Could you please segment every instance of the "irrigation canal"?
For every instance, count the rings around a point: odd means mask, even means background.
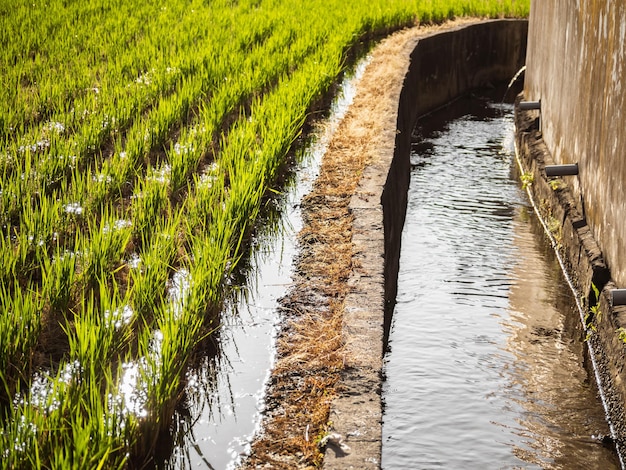
[[[417,123],[411,159],[412,169],[407,216],[403,234],[397,297],[385,361],[383,444],[382,468],[386,469],[481,468],[621,468],[612,448],[601,443],[609,431],[592,374],[587,368],[584,335],[573,298],[539,224],[515,176],[512,106],[488,101],[486,97],[465,98]]]
[[[383,444],[382,467],[386,469],[413,468],[620,468],[616,455],[602,440],[609,432],[592,375],[588,372],[583,332],[571,293],[515,176],[512,106],[481,97],[464,98],[418,122],[412,156],[412,175],[398,283],[398,293],[385,361]],[[235,469],[258,428],[263,407],[263,390],[273,362],[273,343],[278,321],[277,302],[288,290],[296,248],[295,237],[301,227],[299,202],[314,181],[329,138],[351,102],[355,85],[367,62],[362,62],[353,78],[345,81],[321,137],[307,150],[281,203],[283,218],[256,239],[249,270],[249,281],[239,301],[225,312],[216,354],[190,373],[190,386],[186,391],[189,414],[178,418],[182,438],[164,460],[166,468]]]

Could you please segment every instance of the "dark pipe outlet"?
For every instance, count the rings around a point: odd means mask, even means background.
[[[578,175],[579,171],[577,162],[576,164],[549,165],[545,166],[546,175],[549,177]]]
[[[519,109],[522,110],[540,110],[541,108],[541,102],[540,100],[538,101],[521,101],[519,104]]]
[[[611,292],[611,301],[613,306],[615,306],[626,305],[626,289],[613,289]]]

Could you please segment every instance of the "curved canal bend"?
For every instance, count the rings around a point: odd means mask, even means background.
[[[515,177],[512,106],[467,97],[417,123],[411,157],[412,172],[406,220],[403,234],[397,301],[393,315],[385,364],[382,467],[386,469],[411,468],[620,468],[615,452],[601,442],[609,432],[592,373],[586,368],[586,349],[576,305],[553,254]]]

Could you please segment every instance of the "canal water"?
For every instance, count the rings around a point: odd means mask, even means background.
[[[613,450],[601,443],[609,431],[592,372],[588,370],[584,338],[575,301],[551,249],[515,175],[512,105],[495,102],[485,95],[465,98],[419,122],[414,132],[411,184],[402,244],[397,302],[393,314],[385,363],[382,467],[386,469],[529,468],[569,469],[586,468],[621,468]]]

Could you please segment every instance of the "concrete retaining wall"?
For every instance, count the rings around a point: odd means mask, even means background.
[[[410,176],[410,153],[411,135],[418,117],[437,109],[472,89],[500,82],[508,82],[524,64],[526,49],[527,22],[523,20],[503,20],[478,23],[434,35],[420,40],[411,55],[411,61],[404,83],[399,103],[395,152],[381,199],[384,211],[385,243],[385,296],[388,306],[386,332],[389,324],[391,310],[396,297],[401,235],[406,209],[408,188]]]
[[[626,287],[626,192],[626,48],[626,1],[602,0],[592,2],[563,0],[534,0],[531,6],[524,92],[523,99],[530,101],[541,100],[541,111],[516,112],[517,143],[526,171],[533,176],[532,191],[537,199],[544,219],[553,222],[560,251],[577,290],[582,298],[588,318],[591,348],[596,352],[599,380],[603,391],[614,440],[623,463],[626,459],[626,433],[624,407],[626,400],[626,346],[619,336],[619,329],[626,327],[626,307],[613,307],[610,298],[611,289]],[[580,175],[554,179],[546,178],[544,165],[578,163]],[[596,299],[595,289],[602,293]]]
[[[603,258],[602,253],[579,209],[579,201],[574,195],[569,182],[572,177],[548,178],[545,173],[545,165],[554,163],[545,142],[542,138],[532,111],[522,111],[516,108],[516,144],[526,181],[531,181],[530,189],[541,217],[550,230],[555,242],[555,248],[560,256],[580,300],[582,312],[587,326],[589,353],[595,357],[589,361],[588,370],[596,372],[596,380],[600,386],[609,423],[612,429],[612,439],[623,463],[626,457],[626,428],[624,408],[626,401],[626,346],[617,333],[618,328],[626,325],[626,307],[612,307],[610,300],[610,290],[616,287],[610,279],[610,273]],[[603,291],[598,296],[593,286]]]
[[[569,0],[537,0],[532,2],[529,26],[527,65],[525,80],[525,98],[529,100],[541,100],[542,130],[546,146],[556,163],[579,163],[580,177],[571,181],[574,198],[579,201],[582,194],[586,217],[594,237],[598,242],[615,281],[619,286],[626,287],[626,121],[626,2],[622,0],[575,1]],[[578,209],[582,211],[582,204],[578,202]]]

